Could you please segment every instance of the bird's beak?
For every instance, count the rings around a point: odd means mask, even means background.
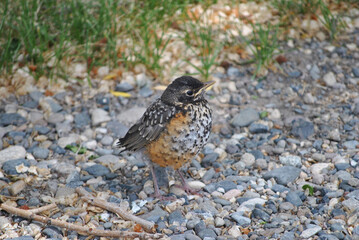
[[[212,86],[215,84],[215,81],[212,81],[204,83],[204,86],[198,90],[198,92],[194,95],[196,96],[200,95],[202,92],[206,91]]]

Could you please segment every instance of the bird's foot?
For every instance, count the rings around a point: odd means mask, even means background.
[[[166,201],[172,201],[176,200],[176,197],[174,196],[164,196],[159,192],[156,193],[156,192],[153,194],[151,194],[151,198],[152,197],[156,199],[159,199],[161,202]]]
[[[203,196],[197,191],[199,190],[196,190],[190,187],[186,181],[183,185],[178,185],[176,184],[175,186],[182,189],[186,192],[187,195],[194,195]]]

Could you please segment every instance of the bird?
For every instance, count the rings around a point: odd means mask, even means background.
[[[133,152],[143,149],[149,160],[149,165],[153,180],[154,188],[154,197],[162,200],[167,199],[160,193],[154,169],[154,164],[161,167],[172,167],[180,176],[183,190],[188,194],[195,194],[196,192],[187,183],[180,170],[182,166],[192,161],[203,148],[207,142],[212,128],[212,111],[209,106],[208,102],[205,98],[204,93],[216,82],[202,82],[197,79],[190,76],[183,76],[176,79],[168,85],[163,94],[150,105],[139,120],[130,128],[124,137],[116,140],[114,146],[120,148],[121,152],[128,150]]]

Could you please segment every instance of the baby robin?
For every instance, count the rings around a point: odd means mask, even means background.
[[[211,82],[204,83],[190,76],[183,76],[174,80],[166,89],[160,98],[159,98],[149,106],[141,118],[130,128],[125,136],[115,142],[115,146],[123,148],[125,150],[135,151],[140,149],[144,149],[148,156],[150,161],[162,167],[171,167],[177,171],[181,178],[182,187],[187,193],[195,193],[186,182],[179,168],[190,161],[201,151],[208,140],[212,124],[212,112],[208,105],[207,101],[204,97],[205,91],[215,83]],[[155,192],[154,196],[161,199],[164,199],[159,190],[153,166],[150,162],[150,168],[154,183]]]

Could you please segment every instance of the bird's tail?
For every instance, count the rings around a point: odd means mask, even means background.
[[[119,148],[120,152],[120,153],[126,150],[126,147],[123,146],[121,140],[122,139],[119,139],[115,140],[112,146],[114,148]]]

